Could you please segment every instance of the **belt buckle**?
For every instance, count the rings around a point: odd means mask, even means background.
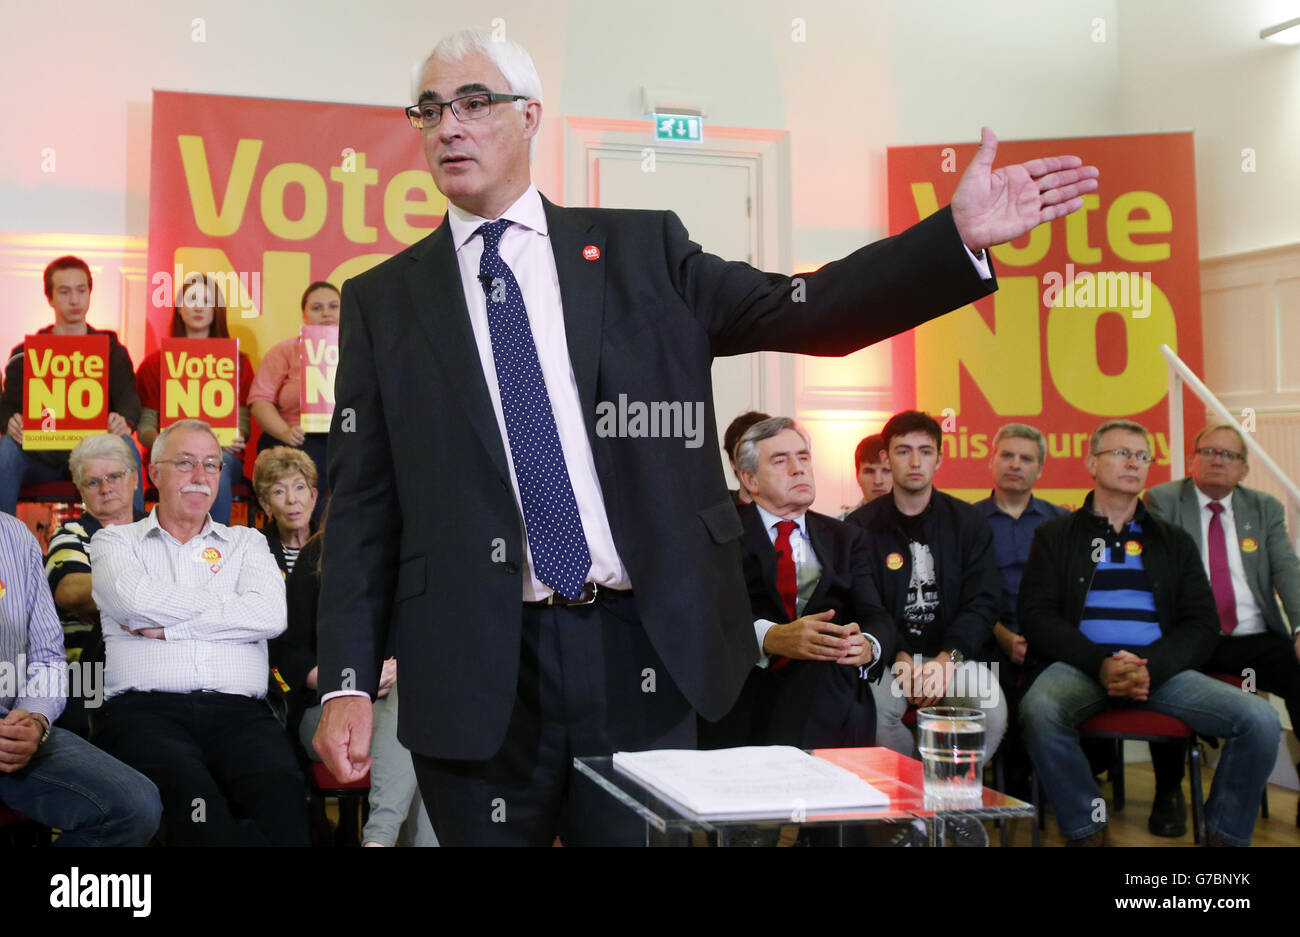
[[[599,588],[598,584],[591,582],[586,582],[577,598],[571,600],[553,591],[547,600],[547,605],[559,605],[569,607],[590,605],[595,603]]]

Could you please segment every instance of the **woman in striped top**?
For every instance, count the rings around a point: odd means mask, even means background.
[[[292,571],[300,550],[316,528],[311,519],[317,498],[317,469],[310,456],[302,450],[283,446],[278,446],[259,452],[254,469],[253,485],[256,496],[268,519],[262,531],[285,577]]]

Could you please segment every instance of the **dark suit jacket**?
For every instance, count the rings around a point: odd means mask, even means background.
[[[1280,600],[1293,627],[1300,624],[1300,565],[1288,534],[1283,504],[1268,494],[1239,485],[1233,491],[1232,506],[1240,555],[1251,592],[1270,630],[1289,641],[1293,634],[1277,607]],[[1149,510],[1170,523],[1181,527],[1191,535],[1199,550],[1203,550],[1199,505],[1194,481],[1188,477],[1155,486],[1146,492],[1144,500]],[[1248,538],[1256,542],[1255,550],[1240,549],[1240,543]]]
[[[859,668],[830,662],[792,660],[779,669],[754,668],[732,713],[720,725],[723,745],[782,744],[808,748],[860,746],[874,744],[875,708],[869,685],[859,675]],[[883,608],[872,577],[871,552],[864,531],[810,510],[806,515],[807,534],[823,572],[802,613],[806,615],[834,609],[836,625],[856,622],[863,633],[871,634],[880,643],[881,653],[868,670],[870,680],[879,679],[896,652],[897,636],[892,618]],[[742,561],[753,617],[782,624],[790,621],[776,584],[777,555],[756,507],[749,503],[738,508],[743,528],[741,543]],[[702,738],[714,733],[702,727]]]
[[[681,439],[614,438],[595,433],[596,405],[625,393],[630,401],[705,402],[706,430],[717,437],[709,368],[714,357],[766,349],[838,356],[909,328],[990,292],[996,282],[980,280],[961,244],[949,209],[803,277],[803,285],[701,252],[672,212],[559,208],[544,201],[559,280],[568,348],[614,542],[632,581],[643,626],[677,687],[702,715],[716,720],[729,710],[757,656],[737,541],[742,530],[714,447],[687,448]],[[344,284],[335,416],[329,445],[330,527],[326,540],[319,625],[321,695],[345,687],[374,693],[389,629],[394,629],[404,680],[399,739],[416,753],[481,761],[499,750],[515,700],[521,628],[523,523],[507,470],[506,455],[476,350],[447,223],[427,238]],[[589,244],[601,250],[594,263],[581,256]]]

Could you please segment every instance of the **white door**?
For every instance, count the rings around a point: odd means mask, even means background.
[[[650,163],[640,149],[602,151],[594,158],[595,204],[599,207],[670,210],[676,212],[694,240],[707,251],[726,259],[753,263],[757,252],[758,229],[754,207],[757,194],[754,163],[745,159],[705,156],[678,151],[656,151]],[[760,357],[759,353],[715,359],[712,371],[714,401],[720,434],[734,417],[750,409],[761,409]],[[719,441],[714,442],[726,468]]]

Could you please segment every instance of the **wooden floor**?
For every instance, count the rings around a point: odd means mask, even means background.
[[[1122,812],[1112,812],[1110,823],[1110,845],[1115,846],[1194,846],[1191,830],[1190,809],[1190,787],[1184,779],[1184,794],[1189,802],[1188,833],[1182,838],[1172,839],[1153,836],[1148,832],[1147,823],[1154,792],[1154,775],[1150,763],[1129,763],[1125,771],[1125,806]],[[1269,789],[1270,818],[1257,817],[1252,846],[1300,846],[1300,829],[1296,829],[1297,792],[1270,784]],[[1015,846],[1031,845],[1031,819],[1018,819],[1010,822],[1008,844]],[[1042,846],[1058,846],[1064,843],[1051,810],[1047,809],[1047,830],[1040,833]],[[1203,792],[1208,797],[1213,775],[1211,769],[1203,770]],[[1108,806],[1113,806],[1111,785],[1107,782],[1101,785],[1101,794],[1107,798]],[[990,826],[990,845],[997,846],[1000,841],[996,830]]]

